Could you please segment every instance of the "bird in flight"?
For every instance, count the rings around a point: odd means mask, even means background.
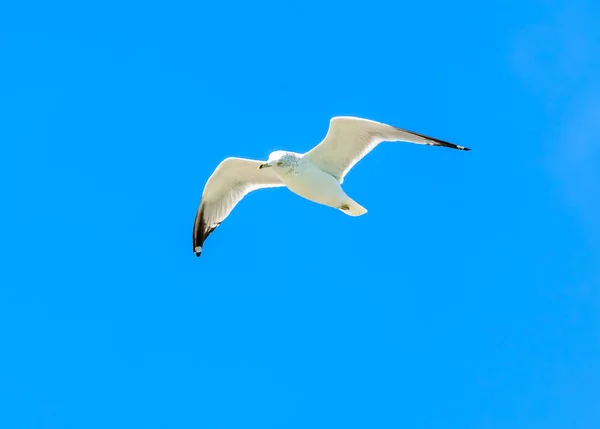
[[[394,142],[400,141],[432,146],[438,146],[467,151],[471,149],[435,138],[370,120],[353,117],[333,117],[330,121],[329,129],[325,137],[320,143],[305,154],[283,151],[272,152],[266,162],[255,160],[231,157],[227,158],[220,163],[206,183],[195,219],[193,230],[193,252],[200,257],[206,239],[228,216],[241,199],[250,192],[260,189],[286,186],[292,192],[311,201],[337,209],[350,216],[361,216],[368,211],[348,196],[341,187],[345,176],[352,167],[380,143],[385,141]]]

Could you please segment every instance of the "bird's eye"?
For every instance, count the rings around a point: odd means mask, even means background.
[[[279,161],[279,163],[278,161],[276,165],[279,167],[281,167],[285,164],[281,161]]]

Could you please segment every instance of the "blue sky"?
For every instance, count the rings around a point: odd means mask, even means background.
[[[600,148],[600,38],[598,1],[418,2],[110,2],[15,2],[3,5],[0,15],[0,178],[2,182],[0,300],[0,428],[403,428],[597,428],[600,424]],[[470,152],[392,143],[380,146],[351,171],[344,185],[346,193],[370,211],[358,219],[308,202],[281,188],[250,194],[206,243],[200,259],[191,250],[192,223],[205,181],[222,158],[236,156],[265,159],[273,149],[307,150],[324,137],[331,116],[359,115],[428,134],[474,149]]]

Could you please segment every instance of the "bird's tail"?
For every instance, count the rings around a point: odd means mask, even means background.
[[[359,216],[363,215],[367,213],[367,209],[361,206],[361,205],[354,201],[350,199],[348,199],[344,205],[340,208],[341,211],[350,216]]]

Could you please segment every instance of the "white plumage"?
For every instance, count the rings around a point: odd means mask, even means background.
[[[462,150],[470,149],[417,133],[370,120],[352,117],[333,117],[330,122],[328,133],[321,143],[305,154],[283,151],[272,152],[266,163],[254,160],[238,158],[228,158],[221,162],[207,182],[202,197],[195,219],[193,233],[193,249],[197,256],[201,254],[204,241],[230,213],[238,202],[248,193],[257,189],[286,186],[293,192],[311,201],[339,209],[350,216],[359,216],[368,211],[347,196],[341,187],[345,176],[352,167],[380,143],[384,141],[401,141],[434,146],[442,146]]]

